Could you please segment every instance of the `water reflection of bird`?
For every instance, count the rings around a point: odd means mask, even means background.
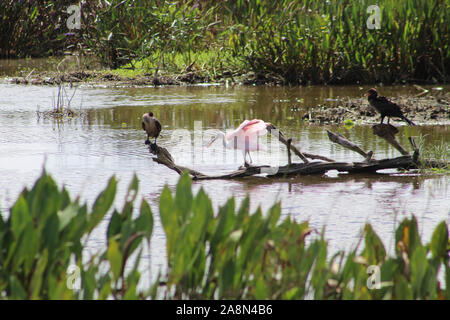
[[[154,117],[152,112],[148,112],[143,115],[142,120],[142,126],[143,130],[145,130],[147,134],[147,138],[145,142],[145,144],[150,144],[150,142],[149,138],[155,138],[155,142],[154,142],[156,145],[156,140],[160,133],[162,128],[161,124],[158,119]]]
[[[369,89],[366,95],[370,104],[380,113],[381,117],[381,122],[382,124],[384,119],[387,115],[388,119],[388,125],[389,123],[390,117],[398,117],[404,120],[411,125],[416,125],[412,121],[405,117],[402,111],[398,105],[389,100],[385,97],[379,96],[376,90],[372,88],[373,89]]]
[[[214,137],[212,139],[207,146],[207,148],[211,146],[213,142],[222,137],[223,146],[228,149],[237,149],[242,150],[244,159],[244,166],[248,166],[246,159],[246,155],[248,154],[251,163],[252,161],[250,154],[250,151],[254,151],[265,150],[264,146],[258,143],[258,136],[266,135],[267,131],[266,126],[271,123],[265,123],[263,120],[256,119],[252,120],[246,120],[241,123],[237,129],[233,131],[226,134],[220,132]]]

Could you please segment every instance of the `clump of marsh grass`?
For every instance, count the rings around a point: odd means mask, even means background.
[[[52,110],[46,111],[40,111],[38,106],[37,114],[38,118],[42,117],[50,117],[56,120],[70,119],[80,115],[81,111],[75,111],[71,106],[71,102],[77,90],[77,87],[74,88],[73,92],[70,97],[66,90],[65,86],[59,83],[58,86],[57,95],[53,94],[52,103]]]
[[[417,139],[417,145],[419,149],[420,158],[424,161],[420,162],[419,170],[426,171],[430,170],[434,172],[449,172],[450,150],[447,142],[443,138],[439,141],[430,145],[426,140],[426,135],[420,135]]]

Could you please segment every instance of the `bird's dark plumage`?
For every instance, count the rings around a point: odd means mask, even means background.
[[[380,113],[381,117],[381,122],[382,124],[384,119],[387,115],[388,119],[388,125],[389,123],[390,117],[398,117],[404,120],[411,125],[416,125],[412,121],[405,117],[400,107],[385,97],[379,96],[376,90],[372,88],[372,89],[368,90],[367,94],[369,103]]]
[[[158,119],[154,117],[152,112],[148,112],[143,115],[142,119],[142,126],[143,130],[145,130],[147,134],[147,139],[144,143],[149,144],[150,142],[149,138],[155,138],[155,143],[162,129],[161,123]]]

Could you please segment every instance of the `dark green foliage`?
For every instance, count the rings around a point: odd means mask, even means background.
[[[68,6],[78,3],[78,1],[44,1],[24,0],[20,1],[14,0],[2,0],[0,3],[0,58],[27,57],[37,57],[53,55],[62,53],[65,46],[69,46],[71,42],[67,39],[65,34],[69,32],[66,26],[66,20],[68,16],[67,11]]]
[[[365,247],[359,249],[359,244],[349,252],[338,252],[330,258],[324,232],[319,234],[309,227],[308,222],[298,223],[289,218],[280,219],[281,205],[276,204],[264,214],[259,208],[251,214],[249,210],[249,198],[244,199],[238,209],[233,197],[219,208],[215,216],[211,201],[202,188],[195,196],[192,192],[190,177],[186,174],[181,177],[174,195],[167,186],[160,195],[159,209],[160,217],[167,239],[167,272],[150,285],[147,291],[137,290],[140,278],[139,268],[143,241],[150,243],[153,226],[152,212],[146,201],[142,200],[139,212],[133,209],[138,189],[138,180],[136,175],[130,184],[122,210],[110,209],[115,199],[116,181],[114,177],[110,179],[104,191],[100,193],[91,210],[77,200],[72,201],[65,189],[59,190],[51,177],[45,171],[32,189],[23,191],[12,208],[7,219],[0,218],[0,299],[139,299],[145,298],[188,299],[449,299],[450,277],[449,254],[450,246],[447,222],[438,224],[428,244],[422,244],[415,216],[402,220],[395,233],[395,256],[389,256],[383,243],[370,225],[366,223],[361,240]],[[82,254],[84,240],[112,210],[105,238],[107,246],[87,259]],[[72,275],[67,272],[69,265],[78,267],[81,286],[79,290],[72,290],[69,285]],[[373,286],[373,279],[378,279],[379,287]]]
[[[329,1],[295,0],[267,1],[256,0],[236,1],[216,1],[114,0],[84,1],[82,5],[82,27],[69,36],[65,23],[68,17],[66,9],[73,1],[23,1],[0,1],[1,24],[0,57],[37,56],[59,53],[64,49],[82,48],[95,54],[109,67],[115,68],[128,64],[127,68],[139,66],[145,72],[156,73],[164,71],[175,73],[195,71],[209,74],[210,78],[253,71],[257,80],[271,79],[286,84],[327,83],[358,83],[417,81],[448,81],[450,73],[449,26],[450,7],[447,0],[416,1],[381,0],[377,2],[381,12],[380,29],[368,29],[366,22],[373,13],[366,11],[373,2],[366,0],[351,2],[344,0]]]
[[[178,184],[175,197],[165,187],[160,199],[160,210],[161,218],[168,240],[167,254],[169,267],[166,286],[160,287],[158,296],[179,299],[302,299],[308,297],[323,299],[444,299],[449,297],[437,280],[439,270],[448,271],[448,231],[445,221],[438,225],[428,246],[422,245],[417,229],[417,222],[414,216],[403,221],[396,230],[397,257],[388,257],[383,243],[369,224],[364,227],[364,247],[362,251],[356,248],[350,253],[339,252],[329,260],[327,254],[327,244],[323,234],[314,237],[307,243],[306,239],[312,232],[307,223],[297,223],[287,219],[280,221],[280,205],[276,205],[264,215],[259,209],[251,215],[249,211],[249,198],[244,200],[240,209],[236,209],[233,197],[220,209],[214,218],[210,201],[201,189],[196,196],[192,195],[188,175],[183,175]],[[379,267],[380,288],[368,288],[368,266]]]
[[[17,299],[69,299],[80,298],[91,299],[96,297],[137,298],[136,286],[139,276],[137,265],[126,275],[125,268],[128,259],[144,239],[150,240],[153,224],[153,218],[148,204],[143,200],[139,216],[134,220],[124,207],[122,215],[114,211],[107,236],[109,240],[106,253],[100,252],[87,263],[82,258],[83,243],[108,212],[114,200],[117,182],[114,176],[110,179],[106,188],[97,198],[91,211],[85,205],[81,205],[78,200],[72,201],[65,189],[59,190],[54,181],[45,171],[42,175],[31,190],[24,190],[10,211],[9,217],[6,221],[0,220],[0,298]],[[67,271],[70,265],[78,265],[83,291],[73,291],[67,286],[70,276]],[[137,178],[135,176],[128,192],[137,192]],[[133,208],[134,196],[126,204],[126,208],[131,212]],[[109,262],[109,268],[100,272],[99,266],[103,262]]]

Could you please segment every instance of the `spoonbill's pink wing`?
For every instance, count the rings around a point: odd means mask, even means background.
[[[256,119],[252,119],[254,120],[244,120],[237,129],[233,131],[226,134],[226,139],[229,140],[236,136],[247,136],[249,137],[259,135],[265,135],[267,132],[266,126],[267,124],[262,120]]]
[[[226,140],[231,140],[234,136],[238,136],[242,131],[242,128],[247,125],[250,121],[248,120],[244,120],[239,126],[238,128],[231,132],[228,132],[226,135]]]
[[[253,119],[245,124],[242,128],[243,131],[246,136],[257,135],[264,135],[267,133],[266,124],[263,120],[255,119]]]

